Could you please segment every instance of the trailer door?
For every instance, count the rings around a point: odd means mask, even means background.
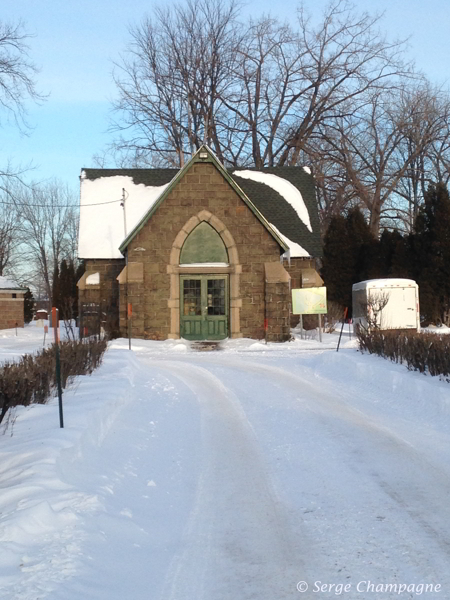
[[[389,295],[389,301],[383,311],[381,327],[384,329],[417,329],[416,302],[416,291],[414,287],[407,287],[403,288],[386,288],[386,291]]]

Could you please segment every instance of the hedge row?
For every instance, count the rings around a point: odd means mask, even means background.
[[[372,354],[377,354],[394,362],[406,364],[408,369],[428,373],[433,376],[450,377],[450,335],[440,335],[432,333],[401,333],[393,331],[384,331],[374,330],[369,333],[361,329],[358,333],[359,346],[362,351],[366,351]]]
[[[56,361],[54,345],[37,353],[23,356],[19,361],[3,363],[0,367],[0,424],[9,408],[21,405],[27,406],[34,403],[45,404],[55,391],[57,386],[55,365]],[[107,344],[105,340],[86,340],[82,341],[69,341],[60,343],[61,376],[63,389],[77,375],[91,374],[101,363]]]

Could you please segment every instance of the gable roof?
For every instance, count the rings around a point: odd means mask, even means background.
[[[321,256],[321,248],[318,212],[313,177],[301,167],[278,167],[262,169],[225,169],[208,147],[201,147],[183,169],[83,169],[81,176],[81,203],[79,249],[79,258],[122,258],[121,252],[152,215],[173,187],[195,162],[212,162],[227,180],[236,192],[284,249],[290,248],[290,256]],[[127,236],[124,235],[123,210],[120,204],[123,187],[134,199],[126,204],[127,216]],[[207,151],[208,159],[199,159],[199,153]],[[254,181],[255,177],[265,181]]]
[[[4,276],[0,276],[0,290],[4,291],[8,290],[9,291],[22,291],[26,289],[18,285],[17,282]]]
[[[179,170],[148,211],[120,245],[119,249],[122,253],[134,237],[151,217],[170,192],[190,169],[195,164],[209,162],[214,164],[214,165],[228,182],[237,194],[251,210],[256,217],[275,239],[286,252],[290,248],[277,230],[271,226],[264,216],[256,207],[226,170],[210,149],[206,146],[202,146],[184,166]]]
[[[276,227],[287,240],[289,246],[298,245],[306,251],[302,256],[322,257],[322,249],[319,216],[315,190],[315,184],[313,176],[302,167],[272,167],[260,169],[243,169],[239,168],[231,170],[233,176],[247,195],[272,225]],[[294,199],[290,202],[289,194],[293,193],[288,189],[284,190],[279,184],[278,191],[266,183],[248,178],[248,173],[263,174],[275,176],[283,181],[287,181],[298,192],[306,210],[309,219],[303,218],[302,211],[298,210],[298,200]],[[291,256],[301,256],[299,249],[292,248]],[[239,176],[239,172],[245,172],[246,177]]]

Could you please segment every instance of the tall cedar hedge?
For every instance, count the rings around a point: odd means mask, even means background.
[[[351,309],[351,290],[353,284],[368,279],[391,277],[412,278],[419,284],[421,314],[428,321],[450,323],[450,203],[449,194],[444,184],[430,186],[411,233],[403,236],[397,231],[384,230],[378,240],[372,236],[363,215],[359,209],[353,209],[345,217],[340,215],[332,219],[324,239],[324,253],[322,275],[328,291],[328,299]]]

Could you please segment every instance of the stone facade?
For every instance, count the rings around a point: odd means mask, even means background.
[[[24,327],[24,293],[18,291],[16,292],[8,290],[2,291],[0,289],[0,329],[8,329],[16,327]]]
[[[283,265],[289,274],[291,278],[291,289],[297,289],[302,287],[301,272],[305,269],[316,269],[316,260],[312,258],[292,258],[289,265],[287,261],[284,261]]]
[[[302,270],[307,269],[316,269],[316,260],[312,258],[294,258],[290,260],[290,264],[284,263],[284,267],[285,267],[291,278],[291,289],[297,289],[302,287],[302,278],[301,274]],[[290,326],[293,328],[297,326],[300,320],[300,315],[290,314]]]
[[[291,309],[290,286],[288,282],[278,282],[274,283],[266,282],[265,293],[267,324],[267,341],[279,342],[283,342],[290,339],[290,325]]]
[[[119,333],[119,286],[117,277],[125,264],[125,259],[90,259],[85,261],[86,272],[78,284],[80,309],[82,304],[98,304],[100,308],[100,315],[98,321],[111,332]],[[99,273],[99,284],[85,284],[88,274]],[[83,326],[95,331],[98,323],[91,323],[87,319]]]
[[[194,163],[128,245],[128,262],[143,263],[143,280],[120,284],[120,335],[127,335],[126,304],[132,303],[132,336],[154,339],[166,339],[170,337],[179,337],[176,321],[179,328],[179,274],[198,273],[198,268],[179,267],[179,255],[183,241],[194,226],[206,219],[220,234],[228,251],[230,266],[208,269],[209,274],[228,273],[230,277],[231,337],[249,337],[259,339],[264,338],[265,298],[264,262],[280,261],[280,246],[213,164],[209,163]]]
[[[80,228],[80,257],[85,258],[86,272],[78,284],[81,313],[91,310],[90,321],[122,336],[161,340],[183,336],[191,340],[247,337],[272,341],[284,341],[290,338],[290,326],[298,323],[298,316],[291,316],[291,289],[303,284],[315,285],[315,259],[294,258],[281,264],[279,259],[291,244],[297,244],[317,255],[320,248],[317,222],[314,231],[301,215],[306,207],[312,224],[317,215],[313,180],[302,169],[260,172],[254,176],[246,170],[227,172],[210,150],[204,145],[180,171],[168,169],[88,169],[81,172],[81,205],[87,207]],[[131,214],[132,225],[124,241],[117,206],[109,202],[113,186],[126,190],[123,215]],[[291,182],[289,196],[278,192],[275,183],[281,179]],[[136,220],[141,214],[143,220],[136,224]]]

